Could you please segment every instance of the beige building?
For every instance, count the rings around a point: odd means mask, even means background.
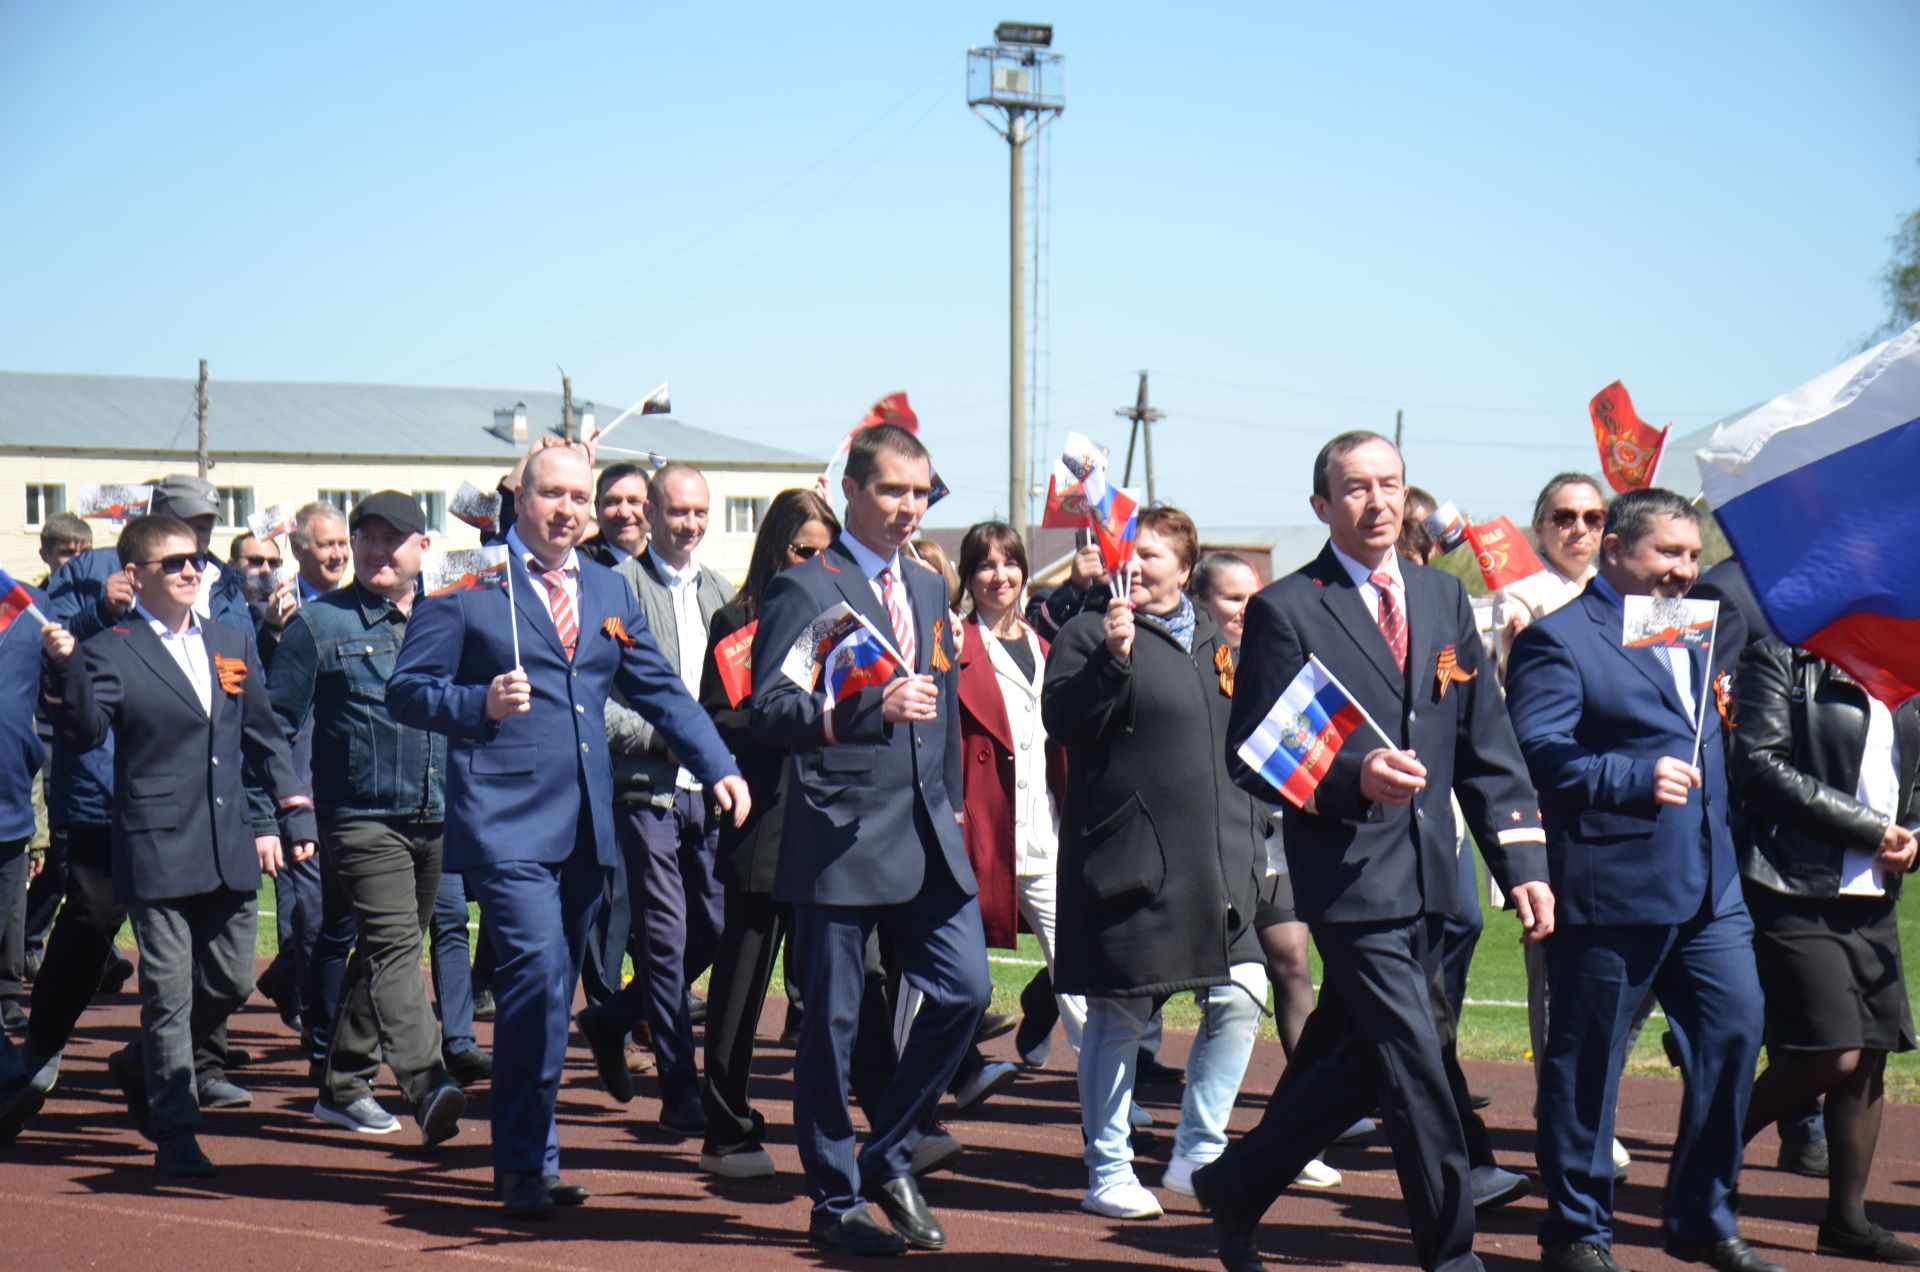
[[[222,491],[224,513],[212,547],[221,558],[255,511],[325,499],[348,511],[356,499],[378,489],[401,489],[419,497],[439,547],[477,547],[478,533],[446,512],[463,481],[489,491],[540,433],[558,428],[563,404],[556,393],[309,383],[215,381],[209,389],[210,480]],[[42,577],[37,538],[45,516],[76,508],[82,486],[141,483],[168,473],[196,471],[195,385],[190,380],[0,372],[0,566],[24,582]],[[737,582],[744,576],[758,522],[772,496],[784,488],[812,483],[823,459],[737,440],[658,415],[628,418],[607,440],[600,461],[647,463],[648,453],[697,465],[709,479],[713,519],[699,559]],[[579,414],[606,423],[621,409],[581,402]],[[94,520],[95,546],[109,546],[118,534],[114,523]]]

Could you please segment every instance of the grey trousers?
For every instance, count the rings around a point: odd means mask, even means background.
[[[196,896],[131,904],[129,916],[140,954],[138,966],[141,1003],[141,1045],[148,1097],[156,1139],[194,1132],[201,1123],[194,1068],[194,1053],[252,992],[257,906],[255,894],[222,889]]]
[[[357,818],[330,823],[321,829],[326,844],[322,857],[352,907],[357,937],[347,968],[321,1086],[325,1098],[342,1106],[371,1093],[384,1056],[405,1099],[414,1108],[449,1079],[441,1054],[441,1036],[422,974],[424,944],[442,874],[442,824],[395,819]]]

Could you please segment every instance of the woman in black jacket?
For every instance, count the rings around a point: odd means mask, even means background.
[[[788,751],[756,742],[749,729],[748,673],[739,646],[757,622],[759,601],[772,578],[827,548],[840,527],[829,505],[812,490],[790,489],[776,495],[764,516],[741,590],[712,616],[699,694],[750,787],[751,812],[738,829],[723,818],[716,853],[716,874],[725,891],[723,930],[710,980],[702,1100],[710,1124],[700,1160],[701,1169],[728,1178],[762,1177],[774,1173],[773,1161],[760,1145],[765,1121],[751,1106],[747,1090],[758,1023],[786,920],[772,896],[782,822]]]
[[[1263,820],[1225,772],[1225,738],[1233,681],[1231,654],[1208,613],[1195,607],[1182,591],[1199,553],[1193,522],[1177,509],[1156,507],[1140,512],[1131,590],[1101,613],[1083,613],[1065,625],[1048,658],[1042,712],[1048,734],[1066,746],[1068,782],[1061,817],[1055,988],[1088,996],[1078,1075],[1090,1184],[1082,1208],[1114,1218],[1157,1218],[1162,1208],[1135,1175],[1129,1141],[1129,1115],[1139,1044],[1160,1004],[1175,993],[1231,985],[1233,966],[1262,962],[1251,924],[1265,861]],[[1189,1073],[1189,1085],[1239,1085],[1229,1055]]]
[[[1819,1230],[1819,1249],[1855,1258],[1920,1265],[1920,1251],[1867,1220],[1862,1203],[1881,1122],[1884,1066],[1888,1052],[1913,1050],[1916,1041],[1904,982],[1895,905],[1902,877],[1916,862],[1915,776],[1920,767],[1920,700],[1890,711],[1839,668],[1770,637],[1750,645],[1739,664],[1729,775],[1745,823],[1740,845],[1743,883],[1755,926],[1755,955],[1766,996],[1767,1069],[1756,1079],[1744,1130],[1748,1140],[1790,1108],[1823,1094],[1830,1163],[1828,1213]]]

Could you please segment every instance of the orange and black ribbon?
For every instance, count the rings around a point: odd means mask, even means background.
[[[637,644],[636,640],[629,635],[621,619],[617,616],[607,618],[602,625],[602,632],[614,639],[627,649],[635,648]]]
[[[1716,708],[1725,729],[1731,731],[1736,727],[1731,717],[1731,674],[1723,670],[1713,680],[1712,687]]]
[[[248,674],[248,666],[245,660],[215,654],[213,660],[221,687],[230,697],[242,694]]]
[[[1459,666],[1456,646],[1448,643],[1440,651],[1437,657],[1435,674],[1436,686],[1436,697],[1443,700],[1451,684],[1469,682],[1477,677],[1478,671],[1467,671]]]
[[[946,623],[944,619],[937,619],[933,627],[933,646],[930,659],[933,670],[942,673],[949,671],[952,665],[951,659],[945,647],[945,639]]]
[[[1234,692],[1235,672],[1231,649],[1224,645],[1216,646],[1214,658],[1214,666],[1217,673],[1220,689],[1224,696],[1232,697]]]

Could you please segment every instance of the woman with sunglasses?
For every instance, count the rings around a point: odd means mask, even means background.
[[[1533,529],[1546,569],[1496,592],[1493,614],[1495,649],[1502,677],[1512,641],[1528,624],[1554,611],[1579,595],[1595,572],[1594,562],[1604,533],[1607,501],[1595,479],[1584,474],[1567,472],[1554,476],[1538,494],[1533,517]]]
[[[710,980],[702,1099],[709,1126],[699,1163],[701,1170],[727,1178],[756,1178],[774,1174],[773,1161],[761,1145],[765,1119],[750,1104],[747,1088],[759,1018],[786,923],[772,896],[782,822],[788,752],[756,742],[748,728],[747,674],[743,662],[735,678],[721,674],[737,635],[755,626],[763,593],[775,575],[809,560],[830,545],[841,527],[828,504],[811,490],[788,489],[775,496],[760,526],[744,583],[734,598],[713,614],[698,699],[713,718],[749,785],[753,812],[738,829],[723,822],[716,855],[716,873],[725,890],[723,929]]]

